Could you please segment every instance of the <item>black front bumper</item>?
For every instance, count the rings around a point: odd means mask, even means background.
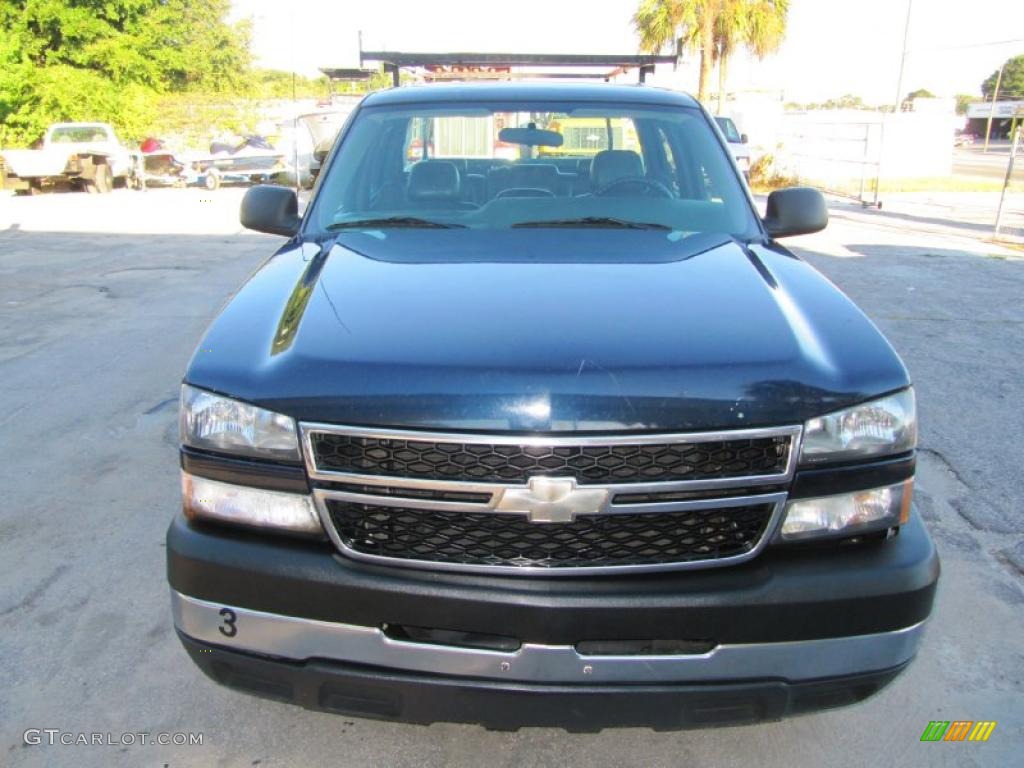
[[[783,643],[897,632],[925,621],[930,612],[940,569],[934,547],[917,513],[895,538],[881,542],[818,549],[770,548],[752,561],[729,568],[629,576],[582,578],[515,578],[398,569],[348,561],[325,543],[301,542],[174,520],[168,533],[168,575],[173,591],[202,601],[271,614],[367,627],[398,624],[513,637],[527,643],[570,646],[585,640],[679,639],[727,644]],[[531,682],[460,677],[356,665],[345,659],[282,659],[181,636],[195,662],[217,682],[316,709],[415,722],[452,721],[478,722],[495,729],[552,724],[579,731],[615,725],[645,725],[666,728],[772,719],[792,713],[859,701],[885,684],[905,665],[905,658],[839,676],[781,680],[775,670],[712,683],[606,684]]]
[[[167,536],[168,576],[172,589],[194,598],[276,614],[373,627],[388,623],[514,636],[525,642],[572,645],[582,640],[681,638],[729,643],[779,642],[876,633],[903,629],[928,617],[940,568],[934,546],[916,513],[896,538],[883,542],[819,550],[769,549],[748,563],[728,568],[643,575],[584,578],[517,578],[421,571],[358,563],[339,556],[329,544],[306,543],[216,527],[191,525],[178,515]]]
[[[422,724],[454,722],[479,724],[491,730],[515,730],[522,727],[558,727],[575,732],[593,732],[612,727],[648,727],[661,730],[753,723],[858,702],[877,692],[899,673],[902,667],[856,675],[794,683],[772,680],[696,685],[539,685],[413,674],[321,661],[295,663],[219,648],[179,635],[193,661],[215,682],[255,695],[301,705],[309,709],[355,716]]]

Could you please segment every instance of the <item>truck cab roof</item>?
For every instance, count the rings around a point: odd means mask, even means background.
[[[598,101],[619,103],[625,105],[675,106],[697,108],[698,102],[686,93],[648,86],[599,83],[524,82],[506,83],[459,83],[413,85],[372,93],[363,102],[364,106],[374,106],[442,102],[542,100],[561,101]]]

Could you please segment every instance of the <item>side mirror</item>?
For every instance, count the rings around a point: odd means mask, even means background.
[[[740,135],[740,142],[743,144],[747,144],[749,140],[748,136],[745,132]]]
[[[768,197],[764,224],[769,234],[775,238],[814,233],[824,229],[828,222],[828,213],[826,201],[818,190],[807,187],[794,187],[774,191]]]
[[[295,192],[291,189],[279,186],[259,185],[249,189],[242,200],[240,211],[240,223],[246,228],[256,231],[288,237],[295,235],[298,231],[301,220],[298,214],[298,202]]]

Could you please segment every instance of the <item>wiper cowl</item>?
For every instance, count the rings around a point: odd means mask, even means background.
[[[522,222],[512,225],[515,228],[612,228],[672,231],[672,227],[658,223],[633,221],[611,217],[579,217],[581,218],[567,219],[541,220]]]
[[[326,228],[331,231],[346,229],[399,228],[465,228],[465,225],[434,221],[417,217],[401,216],[359,219],[332,223]]]

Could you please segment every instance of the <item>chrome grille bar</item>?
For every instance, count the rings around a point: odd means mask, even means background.
[[[367,428],[318,423],[300,423],[305,468],[314,484],[313,496],[325,530],[341,553],[355,560],[435,570],[550,576],[595,575],[607,573],[671,571],[734,565],[755,558],[771,540],[781,522],[787,487],[793,476],[800,445],[801,426],[711,432],[626,435],[494,435]],[[767,474],[648,482],[622,482],[579,485],[581,489],[604,492],[604,501],[596,508],[579,511],[577,515],[619,515],[688,512],[770,505],[771,513],[760,538],[745,553],[679,562],[657,562],[640,564],[551,567],[460,563],[372,554],[352,548],[339,534],[327,505],[331,501],[410,511],[487,514],[503,517],[525,514],[500,502],[506,493],[530,491],[529,483],[407,477],[331,470],[318,466],[312,437],[318,433],[375,439],[442,443],[553,447],[685,444],[765,438],[787,438],[787,450],[784,471]],[[701,497],[617,504],[617,494],[660,494],[673,492],[699,492]],[[481,500],[457,500],[425,497],[425,493],[477,493]],[[558,522],[536,522],[539,530],[557,530]],[[557,481],[567,480],[556,474],[531,475],[530,480],[540,477]]]

